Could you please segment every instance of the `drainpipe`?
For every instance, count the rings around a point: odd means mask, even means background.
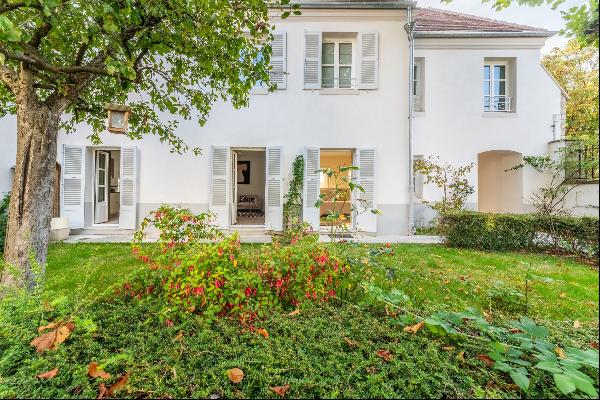
[[[404,26],[405,31],[407,32],[409,44],[409,61],[408,102],[408,183],[409,181],[408,190],[409,201],[408,210],[408,234],[413,235],[415,231],[414,210],[415,194],[413,156],[413,130],[414,108],[414,104],[413,100],[414,96],[413,90],[414,74],[414,37],[413,33],[415,24],[412,20],[412,7],[407,7],[407,22]]]

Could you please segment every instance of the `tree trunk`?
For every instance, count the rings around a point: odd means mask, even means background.
[[[39,275],[44,275],[48,244],[54,186],[54,175],[57,153],[57,139],[60,117],[60,111],[51,109],[29,96],[29,101],[19,102],[17,113],[17,150],[15,171],[10,201],[8,226],[4,254],[7,265],[3,270],[1,278],[2,284],[21,287],[33,288]]]

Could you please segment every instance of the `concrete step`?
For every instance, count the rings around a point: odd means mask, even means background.
[[[132,235],[136,230],[127,229],[123,229],[116,227],[88,227],[81,229],[71,229],[70,235],[128,235]]]

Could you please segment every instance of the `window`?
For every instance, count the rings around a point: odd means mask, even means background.
[[[353,68],[353,42],[349,41],[328,41],[322,42],[322,88],[332,88],[349,89],[354,87]]]
[[[415,112],[424,112],[424,58],[415,58],[413,74],[413,106]]]
[[[484,66],[484,83],[483,87],[484,93],[484,112],[512,112],[511,99],[509,92],[509,64],[505,62],[487,62]]]
[[[128,128],[128,120],[131,109],[127,106],[120,105],[114,104],[106,104],[104,108],[108,110],[107,126],[107,130],[114,133],[125,133]]]
[[[423,199],[423,195],[425,176],[421,173],[417,171],[414,171],[413,178],[414,192],[416,199],[421,200]],[[413,159],[413,166],[419,161],[425,160],[423,155],[415,155]]]

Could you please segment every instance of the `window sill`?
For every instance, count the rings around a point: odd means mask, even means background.
[[[249,94],[252,95],[268,95],[269,93],[268,89],[264,88],[254,88],[250,90]]]
[[[337,89],[331,88],[333,89],[321,89],[318,91],[320,96],[321,95],[358,95],[360,90],[356,89]]]
[[[518,114],[515,112],[483,112],[482,117],[485,118],[517,118]]]

